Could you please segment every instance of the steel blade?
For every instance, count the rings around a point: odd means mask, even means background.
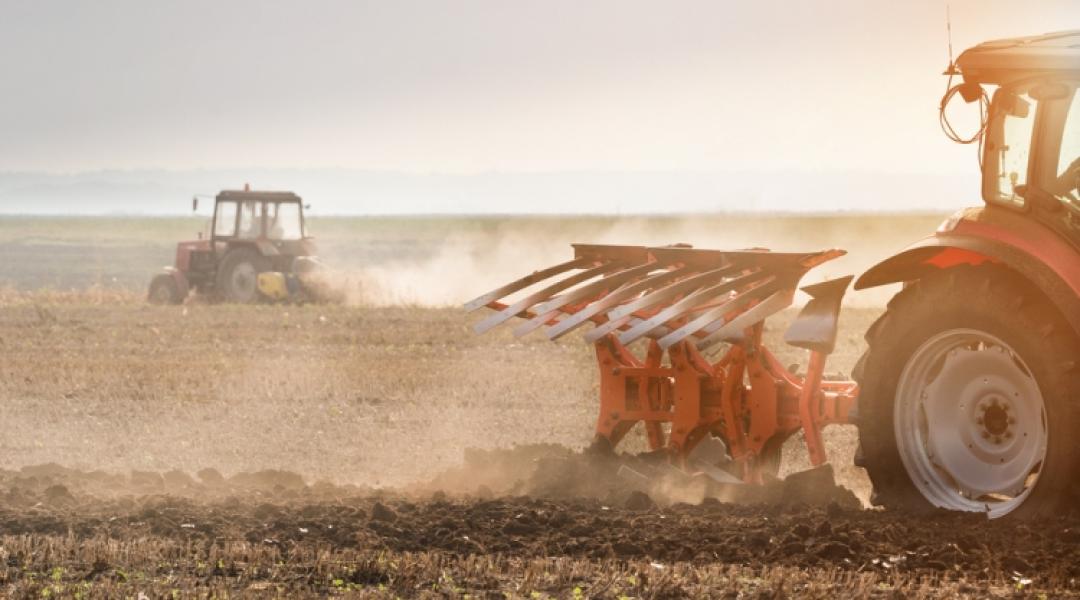
[[[546,330],[548,337],[553,340],[558,339],[588,321],[594,316],[603,312],[640,293],[678,277],[686,273],[687,269],[683,268],[679,268],[652,275],[647,278],[620,289],[589,305],[580,311],[568,317]]]
[[[529,286],[572,269],[584,267],[598,262],[593,258],[589,257],[580,257],[530,274],[465,303],[464,308],[468,311],[473,311],[490,303]]]
[[[478,333],[483,333],[508,320],[526,311],[532,306],[549,298],[556,293],[573,286],[618,268],[620,264],[612,262],[595,267],[575,274],[548,286],[532,294],[499,312],[485,319],[476,325],[473,329]]]

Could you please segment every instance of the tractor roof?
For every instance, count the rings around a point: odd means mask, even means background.
[[[217,201],[256,201],[279,202],[300,202],[301,198],[293,192],[289,191],[259,191],[237,190],[225,190],[220,192],[217,196]]]
[[[1080,29],[1027,37],[1003,39],[985,42],[967,50],[960,55],[956,62],[966,81],[984,84],[1001,85],[1041,74],[1074,74],[1080,76]]]

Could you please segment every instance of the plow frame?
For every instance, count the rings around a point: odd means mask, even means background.
[[[663,366],[663,352],[655,341],[650,342],[644,360],[639,358],[610,334],[594,344],[600,373],[600,406],[596,429],[597,439],[614,447],[639,423],[643,424],[650,451],[667,450],[674,465],[692,472],[691,452],[709,434],[724,441],[734,471],[747,483],[760,483],[764,474],[760,458],[798,432],[802,431],[812,465],[821,465],[828,459],[821,432],[826,425],[847,424],[859,394],[857,384],[848,380],[824,381],[825,354],[811,350],[806,375],[791,374],[761,342],[762,324],[754,325],[746,343],[731,345],[717,361],[711,363],[691,343],[683,342],[667,350],[668,364]]]
[[[613,449],[641,422],[650,451],[665,453],[673,465],[687,472],[714,467],[693,459],[693,450],[708,436],[722,440],[727,454],[723,469],[743,483],[760,483],[766,475],[768,458],[793,435],[801,431],[814,467],[828,461],[821,429],[832,424],[848,424],[857,407],[858,387],[853,380],[824,378],[826,359],[834,348],[840,302],[851,276],[801,288],[813,297],[786,332],[785,342],[808,351],[807,367],[802,375],[784,366],[762,342],[765,318],[791,305],[799,279],[809,269],[844,253],[837,250],[803,254],[786,254],[757,250],[730,252],[692,249],[684,245],[660,248],[574,244],[575,259],[533,273],[466,303],[467,311],[486,306],[496,312],[474,326],[480,334],[516,316],[526,320],[513,331],[519,337],[541,328],[554,340],[589,322],[596,326],[583,337],[594,345],[600,380],[600,405],[593,447]],[[500,301],[505,297],[556,277],[562,278],[513,302]],[[706,351],[722,341],[726,344],[715,361],[706,358]],[[644,354],[640,358],[629,346],[646,339]]]

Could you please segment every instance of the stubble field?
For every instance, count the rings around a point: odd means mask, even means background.
[[[978,517],[869,512],[839,490],[825,502],[783,494],[764,504],[724,504],[700,496],[649,496],[608,481],[572,454],[591,440],[597,393],[592,351],[575,335],[554,344],[539,336],[516,340],[506,330],[475,337],[470,316],[451,304],[567,255],[566,238],[609,241],[630,236],[642,223],[527,220],[318,223],[328,234],[325,245],[353,277],[349,305],[149,307],[137,289],[190,221],[68,221],[16,219],[0,222],[0,282],[0,417],[5,425],[0,450],[0,587],[10,596],[301,596],[312,595],[552,597],[893,596],[1075,594],[1080,523],[1068,519],[1029,525],[988,524]],[[840,236],[845,224],[718,219],[657,225],[668,241],[717,242],[718,228],[736,223],[737,237],[780,231],[814,249]],[[848,372],[862,349],[861,333],[880,311],[875,298],[849,306],[829,372]],[[851,465],[855,434],[839,427],[828,436],[838,481],[866,502],[865,476]],[[885,239],[858,238],[858,245],[883,247],[868,263],[900,245],[937,216],[862,227]],[[786,363],[803,358],[779,341],[788,312],[767,329],[771,345]],[[801,469],[806,459],[794,442],[785,450],[785,473]],[[802,485],[829,489],[828,481],[810,480]]]

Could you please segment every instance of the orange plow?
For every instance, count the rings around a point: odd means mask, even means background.
[[[479,334],[517,317],[524,319],[513,331],[518,337],[540,329],[553,341],[591,322],[583,338],[594,345],[600,372],[600,407],[594,449],[613,449],[638,422],[642,423],[650,450],[665,454],[673,465],[689,473],[702,472],[719,480],[757,483],[778,469],[781,446],[792,435],[802,430],[812,464],[821,465],[827,458],[820,431],[827,425],[847,423],[855,408],[858,391],[855,382],[824,379],[825,362],[834,345],[838,310],[850,276],[802,288],[812,298],[786,332],[785,342],[810,352],[803,375],[785,367],[762,343],[764,320],[792,304],[799,281],[809,269],[844,254],[841,250],[801,253],[776,253],[763,250],[723,251],[695,249],[683,245],[659,248],[574,244],[574,259],[533,273],[466,303],[468,311],[486,307],[494,311],[474,327]]]

